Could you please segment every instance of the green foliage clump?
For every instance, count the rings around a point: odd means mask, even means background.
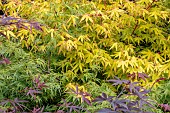
[[[21,48],[21,44],[17,44],[10,41],[6,41],[3,43],[1,43],[0,48],[0,52],[2,57],[8,58],[11,61],[7,64],[1,64],[0,67],[1,68],[0,75],[0,100],[8,99],[21,98],[25,100],[33,101],[35,100],[32,104],[27,104],[30,106],[34,106],[35,104],[44,105],[48,105],[48,102],[52,101],[54,99],[59,102],[61,101],[61,98],[59,98],[61,96],[62,90],[60,82],[58,82],[57,78],[60,78],[61,75],[56,73],[45,74],[44,70],[46,69],[46,64],[44,60],[39,58],[37,58],[31,53],[27,53]],[[36,100],[35,99],[33,95],[28,95],[28,90],[26,90],[30,88],[34,89],[35,87],[35,79],[41,75],[41,76],[40,80],[45,82],[47,87],[46,87],[41,91],[44,93],[36,95]],[[57,95],[58,98],[56,98]]]

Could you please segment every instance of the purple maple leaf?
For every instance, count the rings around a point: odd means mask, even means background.
[[[41,88],[47,87],[43,81],[42,83],[38,83],[38,84],[37,88],[41,90],[43,89]]]
[[[33,90],[35,89],[30,88],[27,93],[27,96],[30,95],[33,97],[35,98],[33,99],[36,99],[36,95],[41,93],[43,93],[37,90]]]
[[[119,80],[106,80],[109,82],[115,82],[111,85],[118,85],[125,84],[129,84],[131,82],[128,80],[123,80],[117,79]]]
[[[42,90],[42,88],[47,87],[45,84],[45,82],[42,82],[41,84],[40,79],[40,75],[37,77],[35,77],[34,81],[36,84],[38,89]]]
[[[11,63],[9,59],[7,58],[3,58],[0,62],[0,64],[10,64]]]
[[[81,95],[81,97],[83,101],[84,102],[85,102],[89,105],[91,105],[91,101],[86,97],[91,96],[89,93],[81,91],[80,92],[77,85],[75,90],[73,89],[71,89],[72,92],[77,95]]]
[[[34,106],[34,110],[33,108],[32,113],[43,113],[44,107],[40,108],[35,108]]]
[[[162,104],[158,105],[163,109],[164,112],[170,112],[170,105],[166,104]]]
[[[144,73],[139,73],[135,74],[137,73],[133,73],[131,74],[130,74],[127,76],[132,78],[130,79],[135,79],[137,76],[137,79],[141,79],[145,81],[147,80],[145,79],[150,77]]]

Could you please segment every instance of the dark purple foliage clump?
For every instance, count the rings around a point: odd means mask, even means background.
[[[120,93],[117,94],[117,96],[110,96],[104,93],[97,97],[92,101],[88,100],[89,99],[85,97],[91,95],[86,92],[83,92],[79,91],[78,87],[76,87],[76,91],[75,92],[72,88],[73,93],[77,95],[81,95],[82,96],[82,100],[88,104],[88,105],[92,105],[92,103],[96,102],[99,104],[103,102],[104,101],[106,101],[110,103],[110,107],[106,108],[103,108],[97,111],[97,113],[153,113],[149,111],[146,111],[146,109],[151,108],[155,108],[153,104],[155,104],[155,102],[150,100],[149,99],[147,95],[151,90],[153,86],[152,87],[148,90],[140,86],[139,82],[132,82],[129,80],[121,80],[118,78],[112,80],[108,80],[108,82],[112,83],[113,86],[121,86],[123,87]],[[138,76],[141,79],[145,81],[148,77],[146,74],[138,73],[138,75],[134,74],[135,75],[129,75],[133,78],[134,76]],[[165,80],[164,78],[160,78],[153,83],[153,85],[157,82],[160,82],[161,80]],[[169,108],[165,106],[161,105],[162,108],[165,108],[165,110],[169,110]],[[128,97],[133,96],[133,99],[128,98]],[[73,109],[76,107],[74,106],[72,109]],[[64,106],[67,107],[71,107],[69,106]],[[70,105],[69,103],[68,105]],[[85,95],[86,94],[88,95]]]
[[[22,109],[22,112],[24,108],[26,108],[26,106],[25,106],[21,103],[29,102],[25,100],[20,100],[17,98],[13,99],[15,100],[7,99],[5,99],[1,101],[0,105],[5,106],[7,104],[9,104],[13,107],[6,109],[8,110],[4,110],[0,109],[0,112],[4,113],[8,112],[12,113],[16,113],[17,111],[21,111]]]
[[[108,80],[108,82],[114,83],[111,85],[122,85],[123,87],[120,93],[116,96],[115,97],[106,95],[105,93],[102,93],[102,95],[97,97],[92,101],[100,103],[104,101],[110,102],[111,108],[104,108],[98,111],[98,113],[121,113],[119,112],[126,113],[150,113],[147,111],[145,111],[145,107],[147,106],[151,107],[155,107],[152,105],[152,101],[149,100],[146,94],[147,94],[151,91],[149,90],[147,90],[140,86],[139,87],[139,82],[132,82],[129,80],[124,80],[116,79],[112,80]],[[133,96],[134,97],[133,101],[132,99],[124,98],[129,96]],[[126,94],[124,93],[125,91],[126,93]]]
[[[8,16],[3,15],[0,19],[0,26],[7,26],[14,25],[18,28],[16,29],[21,29],[21,28],[25,29],[30,30],[31,33],[33,28],[40,31],[44,31],[43,30],[40,24],[41,23],[29,21],[21,18],[19,18]],[[8,37],[2,32],[0,32],[0,36],[1,35],[5,37]],[[29,26],[24,25],[26,24],[29,24]]]

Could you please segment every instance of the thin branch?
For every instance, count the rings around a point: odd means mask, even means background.
[[[146,10],[149,10],[150,9],[154,2],[156,2],[156,0],[153,0],[151,4],[147,6],[149,7],[146,8]]]
[[[131,37],[133,35],[137,28],[139,24],[138,19],[133,30],[131,34]],[[146,8],[146,10],[149,10],[152,6],[155,1],[156,3],[156,0],[153,0],[151,4],[149,4]],[[142,18],[141,16],[140,18]]]
[[[133,35],[137,28],[139,24],[138,20],[137,20],[134,28],[131,34],[131,37]]]

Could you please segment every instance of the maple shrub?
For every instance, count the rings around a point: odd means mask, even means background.
[[[62,113],[71,111],[90,112],[113,112],[117,113],[122,112],[143,112],[148,111],[161,113],[164,111],[170,111],[169,94],[170,90],[168,87],[170,75],[170,4],[169,0],[0,0],[0,103],[0,112],[19,112],[27,111],[35,113],[44,112],[53,112]],[[112,83],[106,82],[109,78],[111,82],[117,82],[112,87]],[[114,76],[124,80],[114,80]],[[153,102],[146,101],[148,98],[153,99]],[[97,104],[94,102],[102,102]],[[161,98],[157,97],[159,94]],[[134,108],[131,107],[133,104]],[[147,89],[152,89],[152,91]]]

